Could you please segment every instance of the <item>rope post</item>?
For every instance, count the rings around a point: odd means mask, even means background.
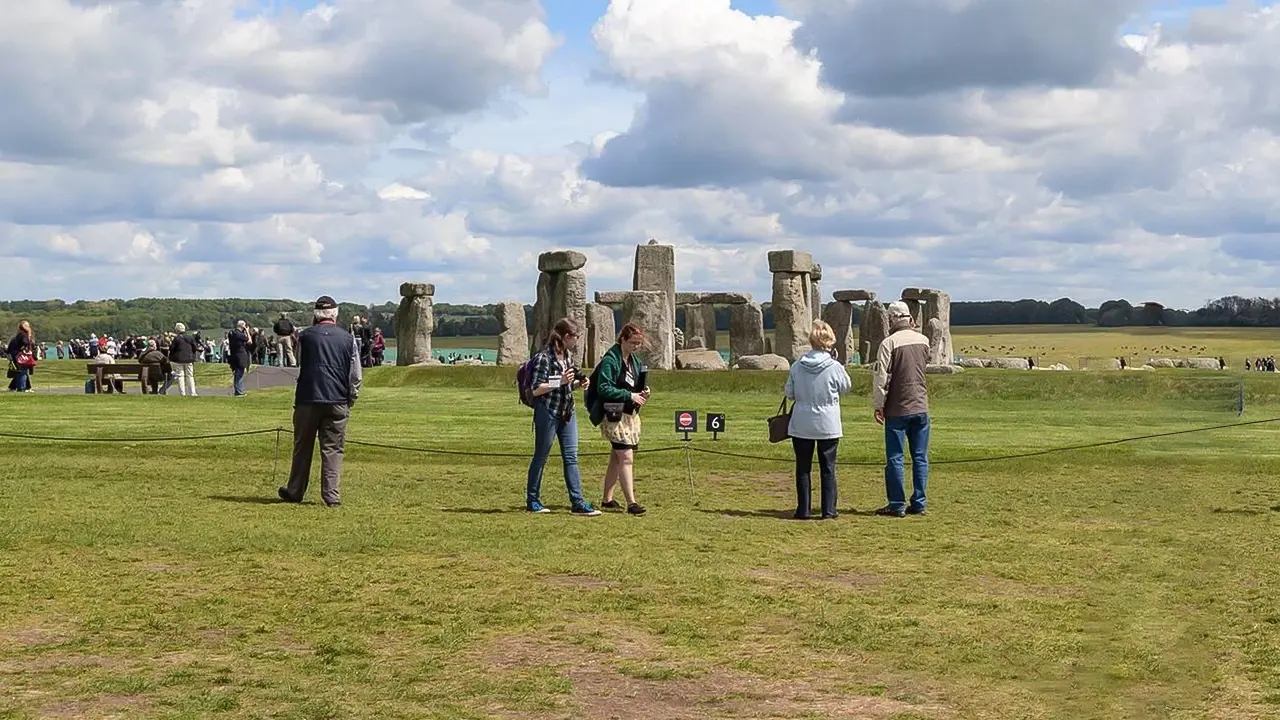
[[[694,482],[694,478],[691,457],[691,442],[687,434],[686,435],[683,444],[685,458],[686,460],[687,473],[690,486],[691,500],[695,506],[698,504]]]
[[[272,484],[275,484],[278,476],[278,466],[280,447],[280,442],[282,431],[282,429],[279,425],[275,430],[275,445],[273,463]]]

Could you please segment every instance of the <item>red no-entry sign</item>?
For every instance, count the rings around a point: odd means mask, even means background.
[[[677,411],[675,415],[675,428],[676,432],[685,433],[698,432],[697,421],[697,411]]]

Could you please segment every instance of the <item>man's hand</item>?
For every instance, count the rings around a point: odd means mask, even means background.
[[[631,399],[633,403],[637,406],[643,406],[646,404],[647,398],[644,394],[638,393],[632,393]]]
[[[883,409],[878,409],[874,411],[874,419],[878,425],[885,425],[885,418]]]

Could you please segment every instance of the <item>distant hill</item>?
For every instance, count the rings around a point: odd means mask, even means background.
[[[309,321],[312,303],[292,300],[139,298],[130,300],[80,301],[69,303],[59,300],[0,302],[0,334],[8,335],[22,318],[32,321],[39,339],[53,340],[86,337],[91,333],[124,336],[132,334],[154,334],[172,328],[176,322],[183,322],[187,327],[217,333],[231,328],[241,318],[253,326],[270,327],[282,312],[303,325]],[[1090,309],[1065,297],[1051,302],[1041,300],[958,302],[952,304],[952,321],[954,326],[1076,324],[1111,326],[1207,326],[1280,327],[1280,298],[1271,299],[1228,296],[1206,303],[1204,307],[1193,311],[1169,309],[1153,301],[1134,305],[1125,300],[1113,300]],[[435,305],[437,337],[493,336],[500,332],[494,305],[439,304]],[[394,314],[398,303],[389,302],[379,305],[340,304],[341,322],[348,322],[353,315],[366,316],[390,338],[394,338]],[[728,309],[720,308],[717,313],[717,327],[722,331],[729,329]],[[774,327],[770,303],[763,303],[765,329]],[[526,318],[532,324],[532,306],[526,306]],[[677,322],[683,326],[683,312],[678,312]]]

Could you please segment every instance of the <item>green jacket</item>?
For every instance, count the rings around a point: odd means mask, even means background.
[[[631,388],[625,382],[625,371],[620,344],[616,344],[606,352],[595,371],[587,400],[590,419],[593,426],[600,426],[605,414],[604,407],[605,403],[625,403],[629,401],[633,392],[638,392],[643,389]],[[632,355],[629,362],[633,375],[638,377],[642,369],[636,356]]]

